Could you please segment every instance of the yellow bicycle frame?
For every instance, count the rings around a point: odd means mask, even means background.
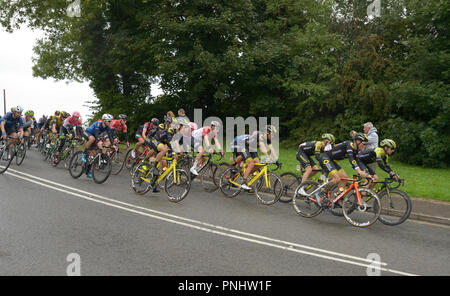
[[[262,166],[264,166],[263,167],[259,173],[254,176],[248,184],[250,186],[255,182],[264,174],[266,184],[267,188],[271,188],[271,185],[268,176],[267,172],[268,172],[267,164],[258,163],[254,165]],[[234,180],[238,179],[237,178],[241,173],[239,173],[234,179],[229,181],[231,183],[239,187],[241,184],[236,183]],[[245,173],[245,168],[244,168],[241,174]]]
[[[158,178],[156,182],[156,184],[158,184],[167,177],[168,174],[172,171],[173,171],[174,177],[174,179],[178,185],[180,183],[180,179],[177,173],[176,169],[177,164],[177,160],[175,158],[167,157],[163,157],[163,160],[172,160],[172,163],[170,167],[165,170],[164,171]],[[152,182],[147,178],[141,177],[142,180],[148,183]],[[150,175],[150,170],[148,170],[145,177],[149,177],[147,176]],[[158,162],[157,167],[161,164],[159,163]],[[144,171],[140,170],[140,172],[144,173]]]

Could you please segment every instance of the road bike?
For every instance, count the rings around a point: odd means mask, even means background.
[[[136,149],[133,148],[129,149],[125,155],[124,160],[124,165],[126,168],[130,173],[132,175],[134,171],[136,166],[146,159],[150,158],[149,157],[150,151],[151,150],[149,146],[145,142],[142,146],[144,150],[141,152],[136,151],[135,153],[135,157],[132,156],[132,151]]]
[[[190,190],[191,186],[191,181],[188,173],[184,170],[177,167],[177,160],[175,155],[162,157],[162,159],[168,162],[168,167],[162,169],[160,174],[158,175],[153,174],[153,168],[155,164],[147,161],[144,161],[138,164],[133,172],[131,179],[131,187],[136,193],[142,195],[155,188],[164,181],[164,187],[168,200],[172,202],[180,202],[186,197]],[[159,168],[160,164],[156,167]]]
[[[283,203],[287,203],[291,202],[295,192],[295,189],[301,184],[302,180],[302,176],[303,176],[306,170],[300,166],[296,169],[301,173],[299,175],[293,172],[285,172],[280,175],[283,185],[283,192],[281,197],[279,201]],[[315,175],[309,179],[317,182],[321,183],[326,179],[325,175]],[[322,172],[322,170],[313,170],[312,171],[314,174],[318,172]]]
[[[268,171],[268,167],[269,163],[256,163],[255,166],[259,166],[259,169],[250,176],[251,180],[247,183],[249,187],[253,185],[254,194],[257,200],[264,205],[272,205],[278,201],[282,193],[282,183],[280,177],[273,173]],[[243,178],[247,164],[242,169],[234,167],[229,168],[220,176],[219,187],[224,195],[230,198],[236,197],[243,190],[240,185],[244,182]],[[281,168],[281,165],[276,168]]]
[[[62,152],[58,155],[57,156],[55,152],[53,152],[53,166],[57,166],[61,161],[64,161],[64,165],[67,170],[70,166],[70,161],[72,157],[76,150],[77,145],[79,145],[83,144],[84,140],[81,138],[73,137],[66,141],[62,149]]]
[[[296,190],[292,202],[294,210],[300,215],[307,218],[311,218],[316,216],[324,210],[331,210],[337,208],[342,209],[342,213],[348,223],[356,227],[367,227],[376,222],[380,215],[381,211],[381,203],[376,193],[368,189],[359,187],[359,183],[362,179],[358,175],[354,175],[353,178],[343,178],[340,180],[352,183],[345,190],[337,195],[331,193],[331,189],[323,190],[330,180],[327,178],[323,185],[311,180],[302,183]]]
[[[78,178],[84,173],[88,174],[91,171],[94,182],[98,184],[104,183],[108,178],[111,172],[112,168],[111,160],[108,155],[109,154],[103,152],[103,149],[97,148],[89,148],[88,151],[88,155],[85,163],[82,158],[83,151],[78,151],[74,153],[70,161],[69,167],[69,171],[70,175],[74,178]]]
[[[10,141],[11,137],[9,137],[5,140],[0,138],[0,174],[2,174],[7,171],[7,170],[12,162],[15,155],[15,149],[10,149]]]
[[[404,185],[404,179],[395,180],[391,178],[387,178],[383,181],[373,182],[377,185],[374,190],[380,198],[382,210],[379,218],[377,219],[381,222],[386,225],[393,226],[398,225],[402,223],[408,219],[411,213],[412,209],[412,203],[407,193],[398,189],[397,189],[400,185]],[[390,185],[395,182],[399,183],[395,187]]]

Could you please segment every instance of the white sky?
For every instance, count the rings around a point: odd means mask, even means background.
[[[41,37],[43,32],[34,32],[26,27],[12,33],[7,33],[0,26],[0,114],[3,114],[4,107],[3,100],[3,88],[6,92],[6,111],[8,112],[13,105],[20,105],[26,110],[33,109],[36,118],[40,118],[44,113],[46,115],[53,114],[55,110],[63,110],[71,113],[76,110],[80,111],[84,119],[92,112],[85,106],[87,101],[94,101],[95,97],[87,82],[83,83],[68,81],[61,81],[57,82],[52,79],[46,80],[32,76],[32,65],[33,47],[37,38]]]

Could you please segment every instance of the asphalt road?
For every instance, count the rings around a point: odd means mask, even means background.
[[[215,275],[223,276],[240,275],[266,276],[275,275],[355,275],[364,276],[368,273],[386,275],[450,275],[450,227],[410,221],[391,228],[378,222],[367,229],[354,228],[342,218],[325,213],[311,219],[302,218],[295,213],[290,204],[278,203],[272,206],[265,206],[258,203],[253,195],[244,193],[233,199],[226,198],[220,192],[208,193],[202,191],[199,183],[194,183],[188,196],[181,203],[170,203],[163,193],[140,196],[131,191],[129,173],[123,172],[118,176],[113,176],[100,186],[84,176],[74,180],[62,166],[55,168],[40,160],[38,152],[32,149],[21,166],[12,165],[6,174],[0,176],[0,275],[66,275],[72,263],[73,253],[80,260],[79,269],[81,275]],[[380,265],[370,260],[378,256],[381,261]]]

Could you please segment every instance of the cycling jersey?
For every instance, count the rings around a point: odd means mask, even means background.
[[[344,160],[342,159],[348,158],[350,163],[354,169],[358,169],[359,167],[356,161],[355,156],[356,155],[358,151],[353,141],[349,140],[338,144],[329,151],[325,152],[330,155],[331,159],[335,161]]]
[[[122,131],[124,136],[125,141],[128,142],[127,125],[125,124],[121,124],[119,119],[115,119],[117,120],[112,120],[111,125],[110,123],[110,128],[111,128],[113,132],[113,136],[115,137],[115,132],[118,131]]]
[[[62,126],[68,129],[77,126],[81,126],[81,119],[74,120],[72,116],[70,116],[63,122]]]
[[[263,143],[264,145],[267,141],[268,146],[269,145],[271,144],[271,140],[270,140],[265,137],[266,133],[265,132],[255,131],[246,139],[244,140],[246,148],[253,152],[257,152],[257,151],[259,144]]]
[[[62,126],[63,122],[61,117],[59,116],[53,116],[50,118],[49,125],[51,127],[54,125],[52,124],[56,124],[56,129],[58,129]]]
[[[23,124],[24,122],[23,127],[23,129],[27,129],[29,128],[33,129],[34,127],[34,119],[32,118],[30,118],[27,122],[26,117],[27,116],[23,116],[22,118]]]
[[[155,131],[154,137],[147,139],[147,143],[152,150],[157,151],[161,151],[161,147],[164,145],[168,146],[170,150],[173,150],[171,144],[172,139],[173,135],[169,133],[167,129],[164,130],[157,128],[156,133]]]
[[[112,144],[113,142],[113,140],[111,128],[108,126],[103,126],[103,121],[99,120],[99,121],[94,122],[91,126],[86,129],[84,135],[85,138],[89,138],[89,136],[94,136],[96,140],[100,140],[100,136],[103,132],[107,132],[109,138]]]
[[[367,165],[376,161],[379,167],[383,170],[391,175],[395,174],[388,164],[388,156],[385,152],[383,148],[379,147],[369,151],[365,150],[364,150],[358,153],[356,156],[357,161],[362,170],[366,170],[367,169],[372,176],[376,173]]]
[[[216,137],[216,132],[211,130],[213,129],[209,126],[204,126],[206,127],[203,127],[193,131],[192,133],[192,137],[196,140],[201,140],[208,135],[209,135],[212,137]]]
[[[339,171],[343,170],[342,168],[336,161],[342,160],[348,158],[350,163],[355,170],[359,169],[355,156],[358,152],[354,145],[353,141],[349,140],[338,144],[330,150],[325,151],[322,155],[316,153],[316,159],[318,160],[323,171],[330,176]]]
[[[233,152],[240,150],[242,150],[242,148],[245,148],[245,143],[249,136],[248,134],[244,134],[244,135],[239,136],[233,139],[234,140],[230,143],[230,147]]]
[[[5,116],[0,119],[0,123],[5,122],[4,124],[5,126],[5,130],[8,135],[14,132],[15,132],[19,131],[17,130],[23,128],[24,124],[22,117],[14,118],[12,112],[7,112]]]
[[[298,160],[303,168],[305,168],[309,166],[315,166],[316,164],[312,158],[310,157],[313,155],[318,153],[319,155],[323,151],[322,146],[322,142],[320,141],[312,141],[308,142],[304,142],[300,144],[296,154],[297,161]]]

